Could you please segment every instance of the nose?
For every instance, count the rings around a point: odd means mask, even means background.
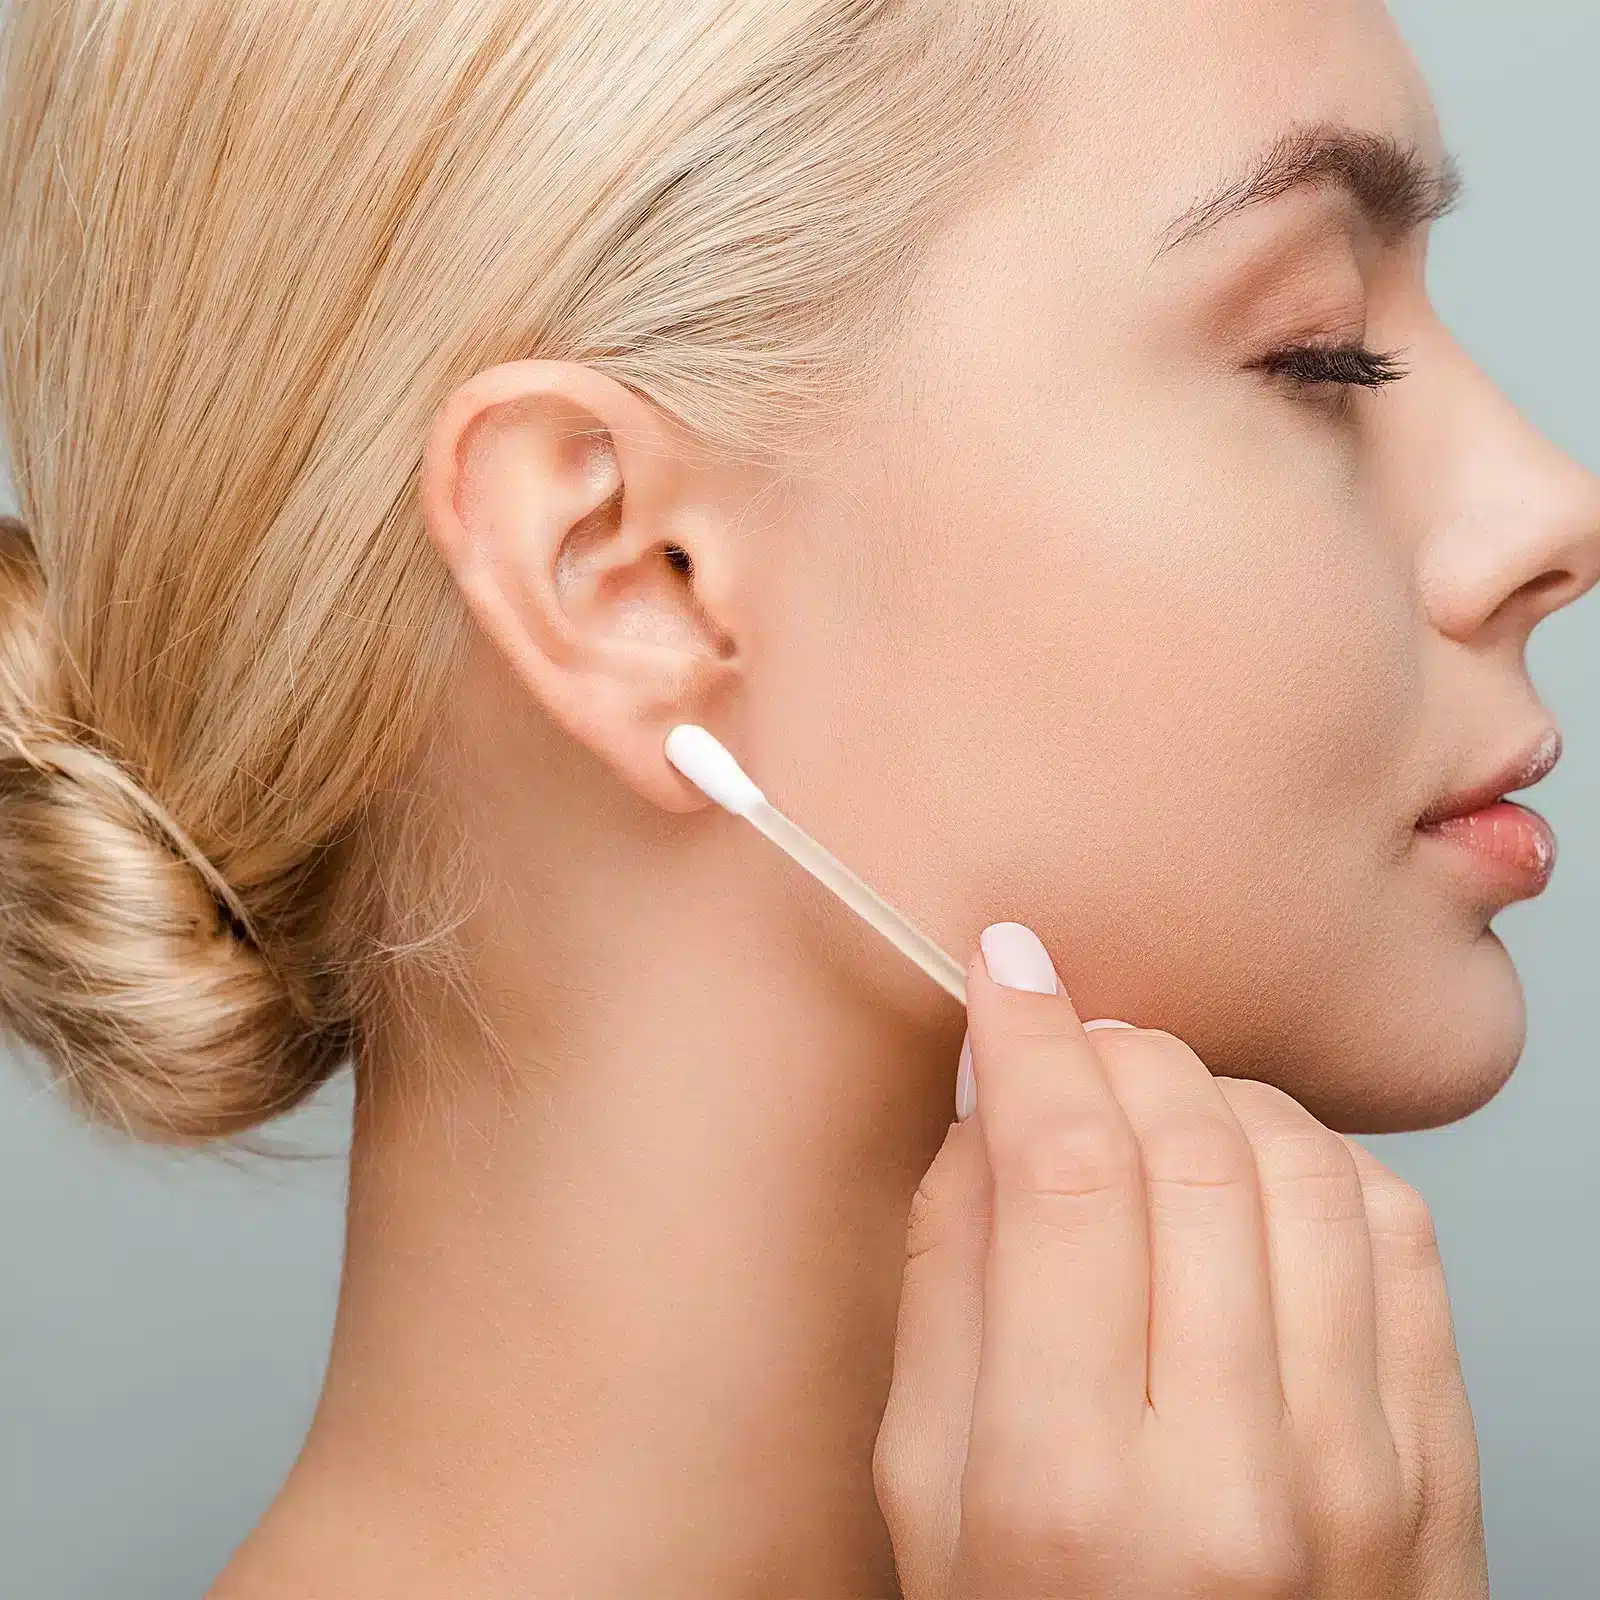
[[[1463,643],[1491,633],[1523,644],[1538,622],[1581,597],[1600,580],[1600,478],[1543,436],[1477,368],[1458,352],[1453,404],[1433,436],[1442,443],[1431,465],[1433,500],[1427,516],[1432,532],[1423,546],[1420,577],[1424,603],[1436,629]]]

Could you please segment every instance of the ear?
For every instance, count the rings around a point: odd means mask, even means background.
[[[596,753],[636,792],[670,811],[691,811],[707,802],[666,760],[662,743],[673,724],[706,720],[706,709],[733,686],[743,669],[731,614],[734,585],[731,499],[711,463],[660,410],[608,376],[582,364],[528,360],[486,368],[453,393],[436,416],[424,450],[420,488],[428,531],[481,626],[553,721]]]

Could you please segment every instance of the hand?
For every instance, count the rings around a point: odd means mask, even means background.
[[[1251,1081],[1214,1080],[1191,1050],[1168,1034],[1098,1024],[1086,1033],[1037,939],[1014,923],[987,930],[967,980],[978,1115],[953,1127],[912,1205],[892,1389],[876,1448],[875,1479],[907,1600],[1246,1600],[1476,1600],[1488,1594],[1476,1447],[1430,1215],[1421,1198],[1360,1147],[1327,1130],[1284,1093]]]

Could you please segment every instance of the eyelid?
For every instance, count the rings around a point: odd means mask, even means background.
[[[1260,359],[1252,366],[1271,372],[1303,377],[1308,383],[1339,382],[1377,388],[1404,378],[1410,370],[1403,362],[1404,350],[1373,350],[1362,340],[1335,345],[1303,344],[1287,346]]]
[[[1229,239],[1225,250],[1207,251],[1208,260],[1191,262],[1192,271],[1172,287],[1190,307],[1199,310],[1214,331],[1236,347],[1247,344],[1257,347],[1358,333],[1365,321],[1369,282],[1348,230],[1330,226],[1326,213],[1315,219],[1297,219],[1289,225],[1262,216]]]

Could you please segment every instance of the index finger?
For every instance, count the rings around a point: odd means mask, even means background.
[[[1058,1459],[1065,1448],[1097,1449],[1107,1435],[1128,1432],[1145,1407],[1150,1267],[1145,1193],[1138,1142],[1094,1049],[1038,938],[1017,923],[986,928],[968,975],[969,1024],[980,1122],[993,1178],[993,1211],[969,1461],[991,1449],[1011,1458]]]

